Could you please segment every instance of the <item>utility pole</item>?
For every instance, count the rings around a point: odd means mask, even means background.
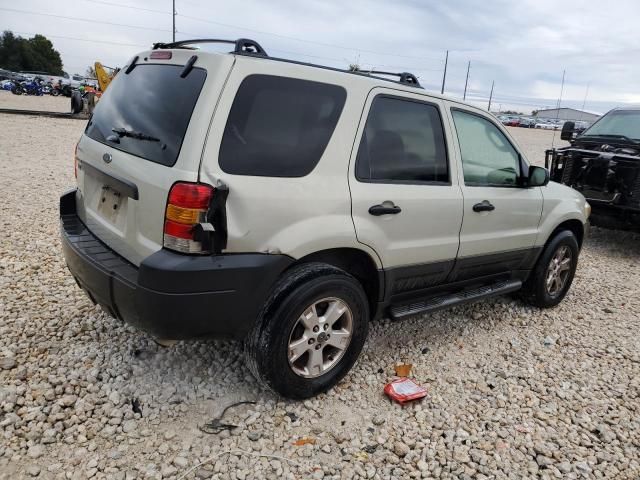
[[[175,23],[176,12],[175,5],[175,0],[172,0],[173,8],[172,19],[173,17],[173,19],[172,37],[174,44],[176,40],[175,39],[176,30]]]
[[[445,83],[446,79],[447,68],[448,60],[448,51],[447,49],[446,53],[444,70],[442,84],[441,90],[441,94],[444,94]]]
[[[488,108],[489,113],[491,108],[492,97],[494,89],[494,81],[492,81],[492,85],[489,99]]]
[[[468,63],[467,73],[466,76],[464,92],[463,96],[463,100],[466,100],[467,87],[468,83],[470,67],[470,60]]]

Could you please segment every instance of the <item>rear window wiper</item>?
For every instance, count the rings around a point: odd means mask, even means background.
[[[111,130],[120,137],[127,137],[141,140],[145,140],[149,141],[158,142],[161,140],[160,139],[144,133],[131,130],[127,130],[123,128],[112,128]]]

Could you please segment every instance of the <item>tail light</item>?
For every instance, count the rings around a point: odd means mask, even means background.
[[[186,183],[181,182],[173,185],[169,193],[165,215],[164,232],[164,247],[184,253],[211,253],[203,248],[202,242],[196,240],[195,227],[202,222],[206,222],[208,209],[215,190],[212,186],[204,184]]]

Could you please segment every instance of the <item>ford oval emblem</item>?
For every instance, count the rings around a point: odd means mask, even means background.
[[[104,153],[102,158],[105,163],[111,163],[112,159],[112,155],[108,153]]]

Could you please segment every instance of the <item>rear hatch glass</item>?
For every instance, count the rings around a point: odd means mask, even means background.
[[[180,77],[184,67],[180,65],[145,64],[136,66],[127,74],[120,72],[111,84],[96,107],[85,132],[90,138],[114,148],[153,162],[172,167],[176,163],[191,116],[206,77],[206,70],[199,68],[193,68],[184,79]]]

